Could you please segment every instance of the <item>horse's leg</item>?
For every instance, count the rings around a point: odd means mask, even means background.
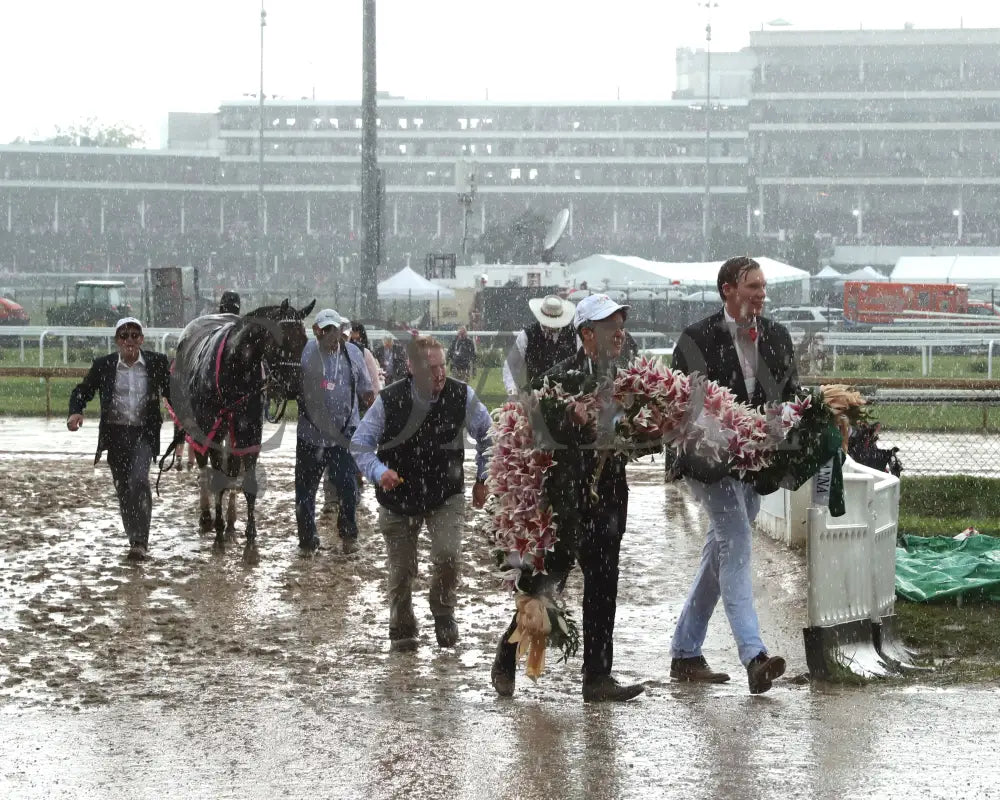
[[[226,490],[224,488],[216,491],[215,496],[214,528],[217,542],[222,542],[224,537],[225,525],[225,519],[223,511],[223,496]]]
[[[211,499],[210,483],[211,473],[207,456],[203,454],[196,454],[196,460],[199,470],[199,504],[200,508],[199,525],[200,532],[204,534],[211,531],[213,522],[210,505]]]
[[[225,537],[227,541],[235,541],[236,537],[236,530],[235,525],[237,517],[237,493],[235,489],[230,488],[228,491],[228,498],[226,518]]]
[[[213,464],[216,470],[215,497],[215,511],[214,528],[216,535],[216,543],[222,545],[225,540],[226,521],[223,509],[223,495],[231,485],[232,481],[230,469],[232,458],[224,448]]]
[[[243,490],[247,505],[246,542],[243,557],[245,564],[252,565],[259,563],[259,556],[256,539],[255,505],[258,489],[256,470],[256,455],[247,457],[245,464],[246,471],[243,477]]]
[[[243,465],[245,470],[242,483],[243,491],[247,505],[247,521],[245,534],[248,546],[256,540],[255,504],[258,488],[256,471],[257,465],[257,455],[251,455],[246,457]]]

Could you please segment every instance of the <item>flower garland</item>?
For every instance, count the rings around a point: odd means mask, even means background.
[[[493,446],[487,488],[496,498],[492,513],[494,553],[505,586],[518,594],[518,627],[510,642],[518,642],[518,657],[528,656],[527,675],[536,680],[544,666],[544,649],[550,642],[562,651],[562,661],[576,653],[580,634],[563,602],[552,599],[553,583],[574,564],[581,511],[571,461],[575,452],[558,443],[567,438],[563,420],[575,419],[569,437],[603,451],[590,484],[592,493],[610,452],[636,457],[664,446],[710,467],[716,480],[730,474],[749,481],[765,493],[790,482],[805,481],[830,460],[834,433],[839,454],[843,423],[855,417],[864,399],[844,386],[831,387],[758,411],[738,401],[729,389],[699,375],[689,375],[667,368],[660,360],[640,357],[619,370],[611,383],[580,372],[569,372],[557,383],[545,378],[538,387],[494,412]],[[562,451],[570,456],[565,464],[560,461]]]

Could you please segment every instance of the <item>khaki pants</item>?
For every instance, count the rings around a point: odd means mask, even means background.
[[[466,505],[464,493],[458,493],[449,498],[439,507],[423,515],[413,516],[400,515],[383,507],[379,507],[379,526],[386,544],[388,573],[387,588],[390,611],[390,639],[416,637],[417,625],[412,606],[412,582],[417,573],[418,535],[422,524],[426,523],[430,546],[431,575],[428,600],[433,616],[453,616],[457,600],[456,593],[461,561],[461,547]]]

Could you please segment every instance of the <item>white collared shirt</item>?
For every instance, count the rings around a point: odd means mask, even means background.
[[[758,359],[758,347],[756,339],[750,342],[738,335],[739,324],[724,306],[724,317],[735,346],[743,374],[748,398],[752,398],[756,387],[756,371]]]
[[[117,363],[115,384],[109,421],[113,424],[130,425],[141,425],[143,421],[143,412],[148,392],[148,377],[146,363],[140,350],[137,361],[131,366],[127,365],[120,356]]]

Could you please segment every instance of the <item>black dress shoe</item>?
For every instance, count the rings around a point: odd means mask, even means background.
[[[730,677],[727,673],[712,670],[703,656],[685,658],[675,658],[671,659],[670,674],[671,679],[683,682],[723,683],[729,681]]]
[[[131,543],[126,559],[131,562],[140,562],[145,560],[147,556],[147,545],[140,543]]]
[[[590,677],[584,677],[582,691],[584,702],[622,702],[630,700],[643,693],[645,687],[640,684],[621,684],[609,674]]]
[[[511,697],[515,691],[516,671],[516,661],[517,645],[507,642],[510,632],[504,633],[497,647],[494,661],[491,670],[491,682],[498,695],[502,697]]]
[[[759,694],[768,691],[772,686],[772,681],[784,674],[786,667],[786,661],[781,656],[771,656],[762,651],[747,664],[747,669],[749,689],[751,694]]]

